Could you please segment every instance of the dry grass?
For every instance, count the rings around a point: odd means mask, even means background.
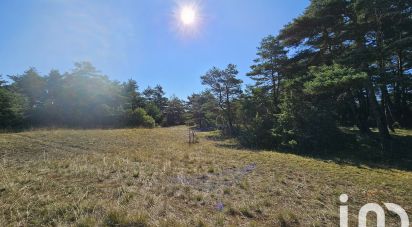
[[[412,214],[412,173],[391,169],[374,169],[340,164],[274,152],[256,152],[237,149],[219,145],[230,142],[206,140],[206,133],[200,133],[200,142],[193,145],[187,144],[187,130],[184,126],[174,128],[109,130],[66,130],[38,131],[9,134],[0,134],[0,226],[37,226],[41,225],[68,226],[262,226],[336,226],[339,220],[339,195],[346,192],[349,196],[349,208],[351,223],[355,225],[358,208],[368,202],[394,202],[404,207],[408,214]],[[387,215],[388,226],[396,226],[397,220],[396,215]]]

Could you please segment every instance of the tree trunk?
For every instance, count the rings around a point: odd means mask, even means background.
[[[233,134],[233,125],[232,112],[230,100],[229,94],[229,90],[226,86],[226,100],[227,110],[227,114],[229,130],[229,135],[232,136]]]
[[[381,140],[382,150],[386,150],[388,145],[388,140],[390,139],[390,135],[387,126],[386,118],[385,117],[381,110],[377,100],[374,86],[372,80],[372,76],[369,70],[366,62],[362,61],[359,65],[361,71],[369,73],[368,74],[367,88],[368,94],[367,93],[368,98],[371,112],[374,117],[376,121],[380,136]],[[356,44],[359,49],[365,49],[364,34],[358,33],[357,31],[356,38]],[[378,24],[377,35],[377,42],[380,46],[381,37],[380,30]],[[355,17],[355,24],[358,25],[356,19]],[[356,26],[355,31],[360,27]],[[376,20],[379,21],[379,18]],[[378,16],[380,15],[375,15]],[[382,46],[378,47],[379,48]]]
[[[407,86],[404,75],[404,57],[402,53],[402,50],[398,50],[397,55],[398,60],[397,61],[397,76],[394,87],[394,99],[395,113],[396,119],[402,127],[407,127],[407,123],[408,119],[405,119],[405,115],[406,117],[408,113],[407,98],[408,94],[407,93]]]
[[[368,125],[367,118],[364,117],[364,113],[362,111],[362,105],[360,100],[360,105],[359,109],[357,108],[356,107],[356,103],[355,96],[356,95],[352,94],[352,99],[349,104],[353,114],[355,117],[356,124],[361,133],[362,134],[367,135],[371,135],[371,131]]]
[[[392,113],[393,105],[391,100],[386,86],[381,86],[382,102],[382,108],[384,111],[385,116],[388,124],[388,128],[393,132],[395,132],[395,130],[393,127],[393,125],[396,120],[393,115]]]
[[[380,136],[382,140],[383,147],[386,147],[387,140],[390,139],[390,135],[388,129],[386,119],[380,108],[376,98],[375,90],[372,83],[369,78],[368,85],[369,95],[369,100],[371,107],[372,114],[373,114],[376,121]]]
[[[273,107],[273,111],[276,112],[277,112],[277,108],[278,98],[277,99],[278,95],[277,93],[278,91],[278,85],[276,85],[276,80],[275,73],[273,70],[271,73],[272,90],[272,95]]]

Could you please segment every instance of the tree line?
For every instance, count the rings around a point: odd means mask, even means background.
[[[284,27],[277,36],[264,37],[257,49],[256,58],[247,75],[256,82],[242,88],[243,81],[238,78],[238,71],[233,63],[222,69],[214,67],[201,76],[201,83],[207,87],[203,92],[193,94],[184,101],[174,97],[167,99],[161,85],[140,92],[134,79],[124,83],[112,81],[100,73],[89,63],[77,63],[73,72],[61,74],[57,71],[52,71],[46,76],[42,77],[32,68],[22,75],[11,76],[12,83],[0,82],[0,127],[15,127],[21,125],[40,126],[97,127],[105,126],[118,127],[138,126],[151,127],[155,125],[171,126],[186,123],[201,129],[221,129],[224,134],[236,137],[246,145],[255,147],[295,149],[299,150],[326,149],[339,143],[342,136],[341,127],[355,126],[362,137],[372,137],[372,128],[377,128],[381,145],[384,150],[391,139],[390,132],[399,127],[412,127],[412,2],[403,0],[313,0],[302,14]]]
[[[241,80],[236,78],[237,71],[232,64],[224,70],[213,68],[202,77],[202,83],[206,85],[218,103],[219,111],[228,133],[240,137],[241,142],[257,147],[288,148],[306,150],[327,148],[336,145],[342,137],[341,126],[356,126],[361,136],[371,137],[372,133],[371,128],[377,128],[382,149],[386,149],[391,139],[389,131],[394,131],[398,127],[412,127],[412,121],[412,1],[397,0],[313,0],[302,14],[284,27],[277,36],[268,36],[262,40],[257,50],[257,57],[247,75],[254,80],[255,84],[249,86],[242,92],[239,87]]]
[[[156,125],[169,126],[183,124],[184,102],[176,97],[166,98],[163,89],[160,85],[146,88],[143,92],[140,92],[136,81],[131,79],[123,83],[111,80],[106,76],[102,74],[91,64],[87,62],[76,63],[73,71],[62,74],[53,69],[47,76],[41,76],[33,67],[21,75],[9,76],[11,83],[0,79],[0,128],[52,127],[68,127],[83,128],[106,127],[152,127]]]

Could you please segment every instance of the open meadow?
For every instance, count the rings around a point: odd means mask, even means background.
[[[353,165],[304,157],[290,154],[239,149],[232,140],[213,140],[212,132],[198,133],[198,143],[189,145],[187,141],[187,127],[104,130],[50,130],[0,134],[0,226],[191,226],[336,226],[339,222],[339,196],[343,193],[348,194],[349,217],[352,224],[356,223],[359,208],[369,202],[390,202],[400,204],[410,215],[412,212],[412,172],[393,169],[373,168],[362,165]],[[387,213],[387,226],[396,226],[398,217]]]
[[[412,227],[412,87],[412,0],[297,0],[293,1],[185,0],[128,0],[116,1],[86,0],[0,0],[0,226],[145,227],[267,226],[284,227],[318,227],[328,226],[351,227]]]

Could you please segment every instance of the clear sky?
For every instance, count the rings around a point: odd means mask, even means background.
[[[224,67],[229,63],[237,64],[240,72],[239,76],[247,83],[251,83],[245,76],[255,56],[256,48],[263,37],[271,34],[276,35],[282,27],[303,12],[304,8],[309,4],[309,0],[131,0],[0,0],[0,74],[7,75],[20,74],[30,67],[34,67],[43,75],[55,68],[63,72],[73,69],[73,63],[77,61],[89,61],[112,79],[123,81],[132,78],[136,80],[141,88],[158,84],[162,85],[169,96],[174,94],[182,98],[203,89],[199,78],[212,66]],[[194,5],[196,14],[194,24],[183,26],[180,17],[181,8],[187,5]]]

